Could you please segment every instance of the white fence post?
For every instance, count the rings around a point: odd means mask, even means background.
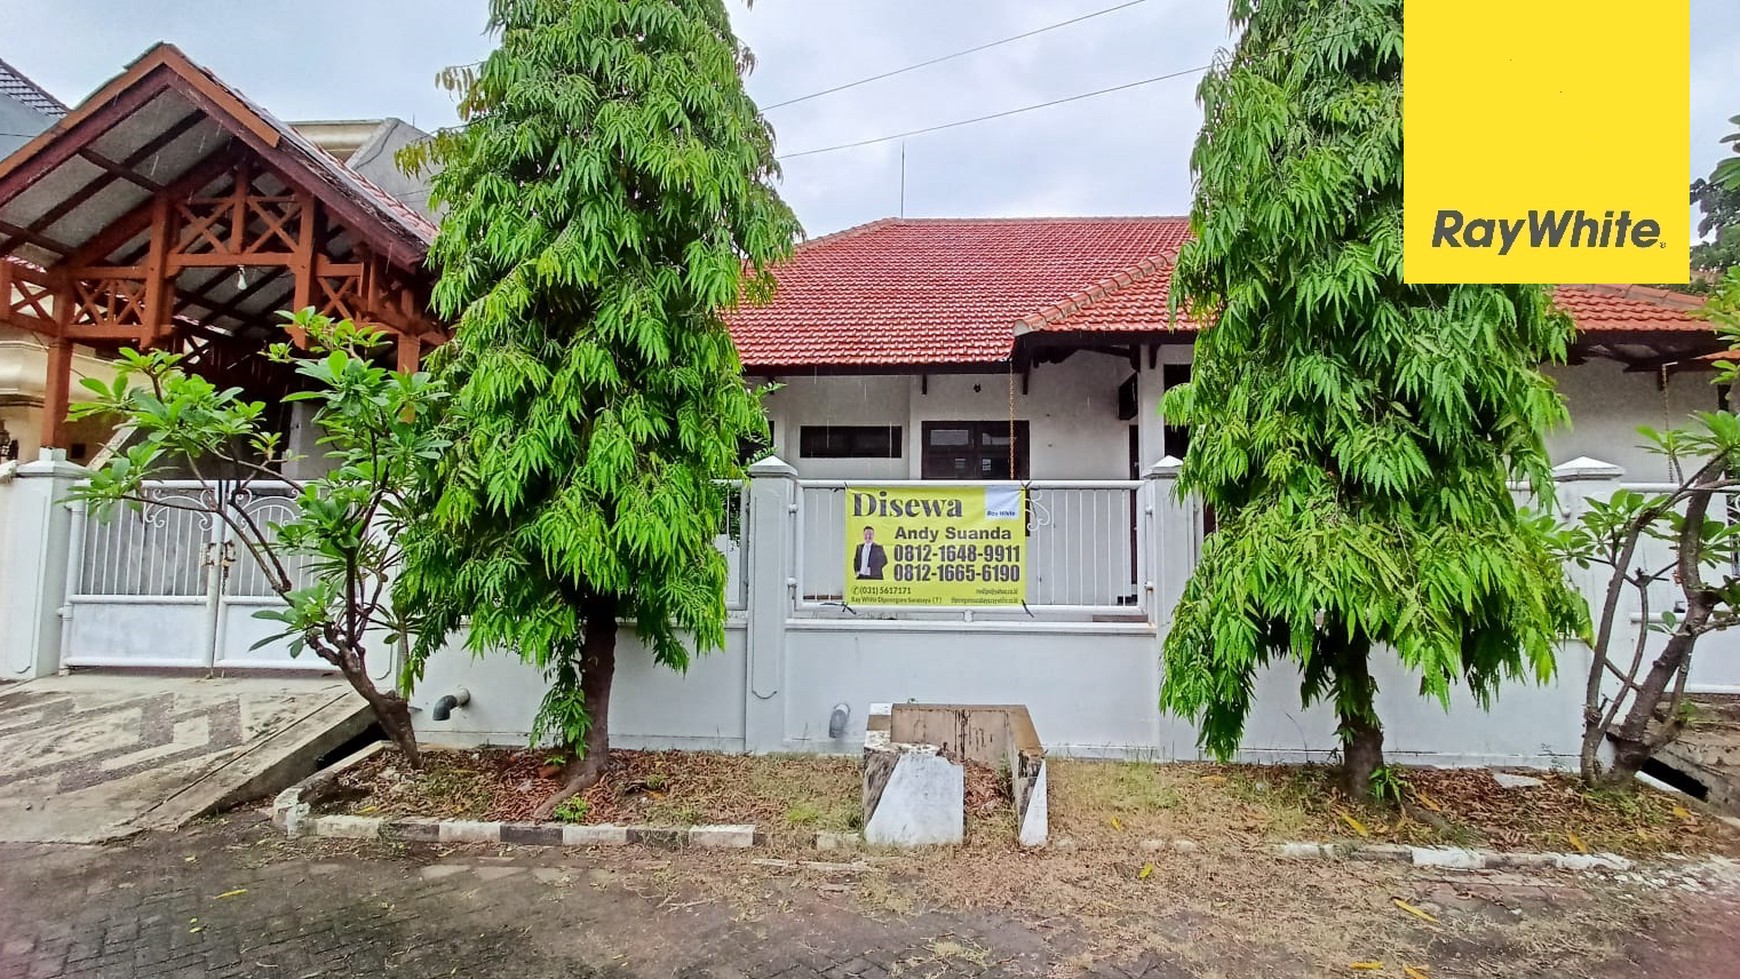
[[[785,742],[784,691],[786,619],[793,612],[795,515],[797,494],[796,469],[776,457],[769,457],[749,466],[747,488],[749,496],[743,555],[744,573],[748,581],[746,680],[744,724],[744,749],[752,753],[780,751]]]
[[[62,623],[61,611],[66,599],[72,515],[64,501],[75,482],[89,475],[84,468],[67,462],[64,449],[43,448],[39,460],[18,467],[3,496],[4,506],[0,519],[6,523],[0,560],[6,568],[0,589],[0,667],[7,679],[25,679],[53,675],[59,668]]]
[[[1148,468],[1144,475],[1143,508],[1153,510],[1145,519],[1149,520],[1148,544],[1149,565],[1147,577],[1152,586],[1150,612],[1151,621],[1164,633],[1197,560],[1200,547],[1197,506],[1193,501],[1178,498],[1177,481],[1183,462],[1175,457],[1165,456]]]

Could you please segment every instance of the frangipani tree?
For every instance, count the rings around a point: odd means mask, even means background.
[[[1197,342],[1193,380],[1163,400],[1168,422],[1193,426],[1179,490],[1200,493],[1217,518],[1164,644],[1163,708],[1199,721],[1202,746],[1223,758],[1238,750],[1259,670],[1288,659],[1300,669],[1303,702],[1327,701],[1337,713],[1347,785],[1364,797],[1383,758],[1372,658],[1391,655],[1419,678],[1420,693],[1447,704],[1453,686],[1464,683],[1484,705],[1505,678],[1545,679],[1553,674],[1556,642],[1585,622],[1583,602],[1566,584],[1543,522],[1519,512],[1506,483],[1520,478],[1546,501],[1553,491],[1542,433],[1567,417],[1562,401],[1537,365],[1564,361],[1572,327],[1540,286],[1412,286],[1402,282],[1402,0],[1232,0],[1238,47],[1220,58],[1198,89],[1206,118],[1191,160],[1197,183],[1191,240],[1178,259],[1177,294],[1204,329]]]
[[[1630,789],[1646,762],[1682,734],[1688,721],[1685,698],[1694,652],[1704,636],[1740,625],[1740,578],[1733,569],[1740,552],[1740,524],[1732,521],[1729,504],[1740,490],[1740,418],[1730,409],[1695,414],[1682,428],[1640,430],[1652,450],[1668,458],[1679,477],[1667,491],[1646,493],[1622,488],[1604,500],[1592,500],[1560,539],[1565,558],[1581,567],[1603,566],[1608,576],[1591,643],[1592,665],[1586,683],[1580,773],[1586,785]],[[1729,358],[1716,361],[1715,384],[1732,385],[1740,375],[1740,268],[1730,269],[1703,309],[1729,346]],[[1641,615],[1637,633],[1624,645],[1621,627],[1633,610],[1623,597],[1630,591]],[[1651,606],[1651,594],[1670,584],[1678,598],[1677,609]],[[1662,639],[1659,654],[1649,657],[1648,639],[1654,634]]]
[[[447,430],[452,445],[427,493],[428,516],[412,532],[401,600],[432,610],[436,624],[416,647],[412,669],[465,623],[473,651],[506,649],[544,672],[549,683],[533,736],[569,751],[565,789],[544,804],[543,814],[597,779],[609,749],[608,711],[619,619],[630,619],[658,662],[683,670],[692,653],[723,645],[725,564],[715,547],[741,443],[766,440],[766,423],[756,395],[747,388],[722,313],[744,298],[770,294],[768,266],[788,253],[799,226],[774,190],[773,135],[741,83],[751,57],[733,34],[722,0],[491,0],[489,22],[501,45],[480,66],[448,72],[443,81],[460,95],[462,125],[407,156],[409,166],[439,165],[430,200],[444,215],[430,261],[440,273],[433,304],[457,328],[433,363],[455,392]]]
[[[404,691],[377,689],[367,664],[370,651],[388,655],[408,647],[408,636],[421,630],[411,606],[392,603],[389,588],[401,560],[403,530],[409,517],[407,497],[446,446],[433,427],[446,399],[443,386],[424,373],[401,374],[377,362],[383,346],[381,332],[346,320],[338,323],[307,308],[289,319],[308,339],[308,351],[297,351],[288,343],[273,344],[263,356],[293,367],[306,386],[283,400],[313,402],[313,420],[330,471],[316,478],[298,479],[284,475],[282,436],[266,423],[266,405],[183,370],[180,354],[123,350],[112,385],[85,378],[93,397],[72,407],[70,417],[112,416],[135,432],[135,440],[74,491],[100,518],[120,504],[191,508],[226,524],[232,537],[248,550],[285,607],[260,609],[254,616],[275,622],[280,630],[257,645],[288,640],[293,654],[311,653],[336,668],[369,704],[382,728],[414,767],[420,760]],[[295,495],[291,519],[261,523],[245,509],[210,494],[171,502],[148,495],[146,481],[179,472],[227,474],[239,492],[262,480],[286,483]]]

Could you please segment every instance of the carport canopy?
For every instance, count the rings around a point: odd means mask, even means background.
[[[45,337],[50,353],[45,381],[43,446],[65,447],[72,354],[76,344],[111,352],[123,346],[168,349],[184,354],[186,367],[260,397],[282,396],[289,381],[256,353],[285,336],[280,310],[312,307],[325,314],[376,326],[394,335],[400,369],[414,368],[425,345],[443,341],[442,328],[426,312],[431,278],[423,265],[435,230],[428,221],[348,168],[170,45],[159,43],[48,130],[0,163],[0,322]]]

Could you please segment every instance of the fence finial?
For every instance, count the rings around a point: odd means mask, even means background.
[[[1625,471],[1623,467],[1586,456],[1581,456],[1556,466],[1552,470],[1553,479],[1557,482],[1606,480],[1616,480],[1624,477]]]
[[[1177,478],[1181,471],[1184,461],[1172,455],[1166,455],[1150,466],[1145,473],[1145,478]]]

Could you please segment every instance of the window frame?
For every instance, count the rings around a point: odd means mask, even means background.
[[[1001,470],[986,475],[981,464],[979,471],[959,476],[953,470],[943,471],[944,461],[967,456],[970,462],[994,458],[1005,464],[1009,454],[1005,446],[985,446],[985,436],[1008,438],[1011,426],[1009,420],[946,420],[924,421],[921,425],[920,458],[920,473],[923,480],[954,481],[1026,482],[1031,478],[1031,438],[1029,421],[1020,418],[1013,423],[1015,434],[1015,472],[1004,475]],[[940,451],[932,447],[933,432],[952,429],[968,429],[970,451]],[[996,449],[994,457],[990,449]]]
[[[899,459],[904,457],[904,425],[800,425],[798,436],[798,450],[800,458],[813,459]],[[840,445],[831,443],[836,436],[841,438]],[[882,439],[886,439],[886,447],[881,447]]]

